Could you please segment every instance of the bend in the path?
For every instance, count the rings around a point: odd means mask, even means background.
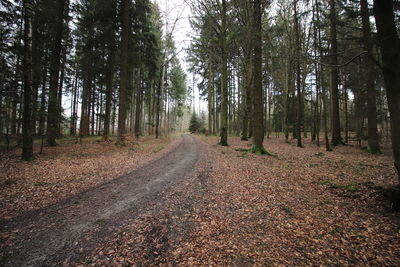
[[[116,229],[127,221],[135,218],[145,211],[147,207],[158,204],[162,201],[162,196],[175,185],[180,182],[193,170],[198,157],[197,145],[193,137],[184,134],[178,147],[163,157],[135,171],[60,202],[47,208],[31,212],[8,221],[0,222],[1,232],[12,232],[17,233],[12,243],[4,248],[2,265],[9,266],[23,266],[56,265],[65,262],[75,262],[81,260]]]

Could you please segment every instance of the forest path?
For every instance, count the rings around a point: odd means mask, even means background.
[[[163,157],[149,164],[126,175],[69,198],[61,202],[48,207],[27,213],[7,221],[0,222],[0,234],[13,233],[14,237],[4,250],[4,256],[0,261],[0,265],[7,266],[40,266],[59,265],[63,263],[67,265],[81,261],[113,233],[117,229],[129,221],[145,213],[148,207],[162,206],[163,197],[193,171],[198,159],[198,146],[195,139],[189,135],[183,135],[182,140],[178,147]]]

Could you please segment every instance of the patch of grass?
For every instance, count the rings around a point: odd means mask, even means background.
[[[347,186],[347,191],[350,192],[355,192],[359,190],[356,185],[352,184]]]
[[[241,153],[241,154],[236,157],[239,157],[246,158],[247,157],[249,152],[247,150]]]
[[[320,158],[324,156],[325,154],[323,152],[319,152],[314,155],[314,156],[318,158]]]
[[[343,188],[346,187],[346,186],[338,184],[331,180],[323,180],[325,181],[321,181],[320,184],[322,185],[326,185],[330,188],[335,188],[335,189],[339,188]]]
[[[0,184],[2,186],[0,187],[4,187],[11,186],[17,184],[17,182],[15,180],[9,179],[7,180],[6,180]]]
[[[102,218],[98,219],[94,222],[97,224],[104,224],[108,221],[106,219]]]
[[[265,155],[270,156],[277,157],[277,154],[274,153],[266,150],[265,149],[264,147],[258,147],[252,146],[252,148],[248,151],[251,153],[253,153],[257,155]]]
[[[157,153],[164,149],[164,146],[161,146],[153,150],[154,153]]]
[[[357,191],[360,189],[355,185],[357,184],[349,184],[347,185],[339,184],[331,180],[325,180],[320,182],[321,185],[325,185],[329,187],[329,188],[336,189],[345,189],[349,192],[352,193]]]
[[[342,232],[339,230],[341,229],[336,228],[332,229],[329,233],[328,231],[328,234],[333,235],[337,233],[338,233]]]
[[[289,164],[287,163],[286,163],[281,166],[285,169],[288,169],[289,168]]]
[[[282,206],[282,210],[286,212],[287,214],[292,216],[293,214],[294,216],[294,213],[292,209],[290,207]]]
[[[244,152],[248,152],[248,149],[238,148],[236,149],[235,150],[235,151]]]
[[[32,185],[37,186],[45,186],[50,184],[46,182],[45,182],[36,182]]]

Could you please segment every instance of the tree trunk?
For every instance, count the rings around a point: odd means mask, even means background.
[[[23,126],[23,141],[22,156],[22,160],[28,161],[33,159],[33,143],[31,123],[31,116],[32,94],[32,55],[32,26],[33,6],[33,2],[30,0],[24,0],[23,4],[24,8],[24,18],[25,22],[24,27],[24,93]]]
[[[244,73],[245,77],[244,82],[243,103],[244,108],[243,109],[243,114],[242,133],[241,140],[248,140],[249,133],[248,132],[249,122],[249,118],[251,110],[251,100],[250,96],[251,92],[251,87],[253,79],[253,69],[251,55],[251,47],[249,46],[245,56]]]
[[[76,132],[77,112],[77,108],[78,90],[78,70],[77,63],[75,63],[76,66],[74,83],[72,99],[71,112],[72,112],[71,117],[70,134],[75,136]]]
[[[109,54],[107,61],[106,83],[106,103],[105,112],[104,125],[103,138],[102,136],[103,141],[109,141],[110,123],[111,111],[111,107],[113,96],[113,87],[114,69],[114,65],[115,49],[111,48],[113,49],[110,49]],[[114,45],[111,46],[114,47]]]
[[[137,90],[135,108],[135,118],[134,133],[136,138],[139,138],[141,131],[140,127],[141,125],[141,105],[143,98],[143,89],[141,85],[141,81],[142,77],[141,72],[142,71],[140,67],[139,69],[139,74],[137,78],[138,80]]]
[[[338,64],[338,59],[337,52],[338,54],[337,45],[337,28],[336,30],[337,22],[337,17],[336,13],[335,0],[330,0],[330,22],[331,26],[330,31],[331,55],[331,63],[334,67],[331,67],[331,113],[332,135],[332,145],[336,146],[342,143],[340,128],[339,102],[339,92],[338,88],[339,80],[339,70],[337,66]]]
[[[319,94],[320,90],[319,75],[319,65],[316,63],[314,63],[315,78],[316,94],[315,114],[314,118],[315,132],[317,144],[318,148],[320,145],[320,140],[319,136],[320,128],[320,118],[319,99],[320,95]],[[319,25],[317,25],[318,21],[316,21],[317,17],[316,15],[318,7],[318,0],[316,0],[314,4],[313,14],[313,18],[314,24],[313,23],[314,39],[314,55],[316,60],[318,56],[318,29]]]
[[[62,115],[63,111],[62,104],[62,96],[64,81],[65,75],[66,59],[67,53],[66,48],[65,46],[62,52],[63,56],[61,65],[60,76],[58,93],[57,100],[58,119],[57,130],[57,136],[60,137],[62,136]]]
[[[261,0],[254,0],[254,12],[253,16],[254,24],[254,77],[253,104],[253,125],[252,152],[264,154],[266,152],[263,146],[264,134],[264,127],[263,104],[262,77],[262,23],[262,19]]]
[[[122,4],[121,8],[122,12],[122,23],[121,46],[121,55],[120,59],[121,63],[120,78],[119,99],[118,122],[118,138],[117,143],[121,145],[125,145],[126,121],[126,96],[128,73],[128,53],[129,31],[129,0],[122,0]]]
[[[228,51],[227,50],[227,15],[226,0],[222,0],[222,15],[221,50],[222,65],[221,76],[221,116],[220,139],[220,145],[224,146],[228,146],[228,113],[228,89],[227,56]]]
[[[361,12],[363,29],[364,45],[365,50],[369,51],[368,57],[366,57],[366,65],[365,63],[366,71],[366,79],[367,101],[368,130],[368,143],[369,151],[373,154],[380,153],[379,139],[377,131],[377,117],[376,102],[375,79],[375,74],[373,56],[373,45],[371,35],[371,30],[369,18],[368,5],[368,0],[361,0]]]
[[[48,122],[47,133],[47,146],[57,146],[56,139],[58,134],[57,130],[59,121],[59,110],[57,98],[58,98],[58,91],[60,64],[61,56],[63,24],[64,12],[64,8],[67,2],[66,0],[54,2],[57,6],[57,13],[55,19],[52,32],[54,37],[52,52],[50,63],[50,81],[49,94],[48,113],[47,124]]]
[[[294,10],[295,27],[296,39],[296,75],[297,81],[296,79],[297,99],[297,120],[296,124],[297,130],[297,145],[298,147],[302,147],[302,139],[301,135],[302,125],[302,101],[301,78],[300,57],[301,52],[300,41],[300,28],[298,14],[298,1],[296,0]]]
[[[349,135],[349,129],[348,112],[348,103],[347,82],[345,79],[343,86],[343,98],[344,104],[343,106],[345,118],[345,143],[348,143]]]
[[[159,130],[160,126],[160,122],[161,102],[161,95],[163,91],[164,84],[164,80],[166,59],[166,53],[165,50],[162,59],[160,74],[158,88],[157,86],[156,99],[156,115],[155,132],[155,136],[157,140],[160,136]]]
[[[208,101],[208,133],[211,134],[212,132],[212,100],[213,82],[212,63],[211,56],[208,60],[208,76],[209,74],[208,81],[207,99]]]
[[[289,144],[289,102],[290,98],[289,97],[291,85],[291,60],[289,56],[286,61],[286,87],[284,95],[284,116],[283,120],[285,135],[285,142]],[[290,51],[288,51],[288,55],[290,55]]]

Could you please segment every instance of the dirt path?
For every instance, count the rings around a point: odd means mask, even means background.
[[[165,156],[131,173],[91,189],[81,194],[74,196],[52,206],[27,213],[13,219],[0,222],[0,233],[3,238],[8,236],[7,243],[2,245],[3,256],[0,260],[0,265],[7,266],[34,266],[67,264],[80,262],[117,229],[122,226],[128,221],[137,217],[146,212],[147,208],[158,205],[162,206],[163,197],[176,185],[184,181],[186,176],[193,171],[198,158],[198,147],[193,137],[185,135],[177,148]]]

